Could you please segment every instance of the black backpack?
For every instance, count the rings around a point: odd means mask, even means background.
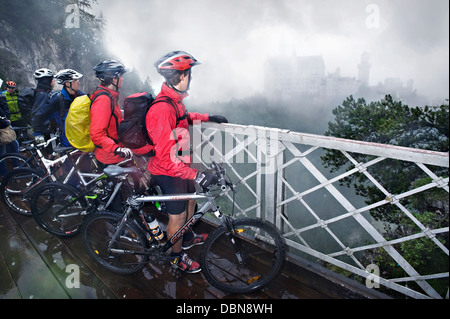
[[[20,112],[21,112],[22,118],[25,122],[30,124],[31,122],[31,111],[34,104],[36,89],[32,88],[26,88],[22,90],[21,90],[18,97],[18,104]]]
[[[120,124],[118,131],[118,136],[119,142],[126,147],[132,149],[138,149],[143,147],[148,144],[153,145],[153,143],[147,134],[146,121],[146,115],[151,106],[160,102],[167,102],[173,106],[177,113],[177,125],[182,120],[186,118],[187,113],[180,117],[176,107],[171,99],[167,97],[165,97],[155,100],[151,94],[146,92],[138,93],[128,96],[124,101],[123,109],[124,111],[124,119]]]

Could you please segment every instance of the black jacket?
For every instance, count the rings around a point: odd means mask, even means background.
[[[35,133],[42,134],[47,131],[46,122],[50,119],[41,116],[42,113],[46,113],[46,110],[53,109],[54,105],[59,105],[58,94],[53,93],[51,92],[52,88],[48,85],[39,82],[35,91],[34,103],[31,112],[31,124],[33,129]]]
[[[8,127],[10,124],[9,117],[10,119],[10,113],[9,108],[7,103],[3,97],[0,97],[0,129]]]

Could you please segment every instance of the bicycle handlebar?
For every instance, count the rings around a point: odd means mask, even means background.
[[[233,185],[229,179],[226,175],[226,171],[221,164],[213,161],[210,167],[215,171],[217,179],[217,185],[219,185],[222,191],[226,191],[228,186],[234,192]],[[131,173],[140,173],[140,168],[135,168],[135,170],[127,170],[120,166],[116,165],[110,165],[103,170],[105,174],[112,177]],[[130,160],[125,160],[128,161]]]
[[[226,171],[223,167],[223,166],[218,163],[214,161],[213,161],[211,165],[211,168],[214,169],[218,178],[218,183],[216,184],[220,185],[222,191],[225,191],[229,185],[231,189],[232,188],[232,184],[226,180],[225,175],[226,175]]]
[[[55,137],[53,137],[42,143],[38,144],[36,144],[36,147],[40,148],[42,147],[46,147],[52,142],[57,139],[56,135]]]

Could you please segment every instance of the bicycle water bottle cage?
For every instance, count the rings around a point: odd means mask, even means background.
[[[138,173],[139,171],[137,167],[121,167],[117,165],[109,165],[104,169],[104,173],[109,177],[115,177],[132,173]]]

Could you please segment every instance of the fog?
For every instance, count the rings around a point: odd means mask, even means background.
[[[155,90],[159,91],[162,79],[156,72],[153,64],[159,57],[172,50],[184,50],[195,56],[203,64],[194,68],[190,96],[202,101],[217,101],[242,98],[263,91],[264,75],[264,64],[268,56],[291,55],[305,56],[321,55],[325,62],[327,74],[333,72],[339,67],[343,76],[357,77],[357,65],[364,50],[370,53],[371,70],[370,85],[374,85],[388,78],[399,78],[404,82],[414,79],[414,87],[420,95],[443,100],[449,97],[449,2],[445,0],[229,0],[193,0],[189,1],[171,0],[126,0],[99,0],[99,8],[107,23],[105,27],[106,40],[112,56],[120,59],[130,68],[135,68],[143,78],[149,77]]]

